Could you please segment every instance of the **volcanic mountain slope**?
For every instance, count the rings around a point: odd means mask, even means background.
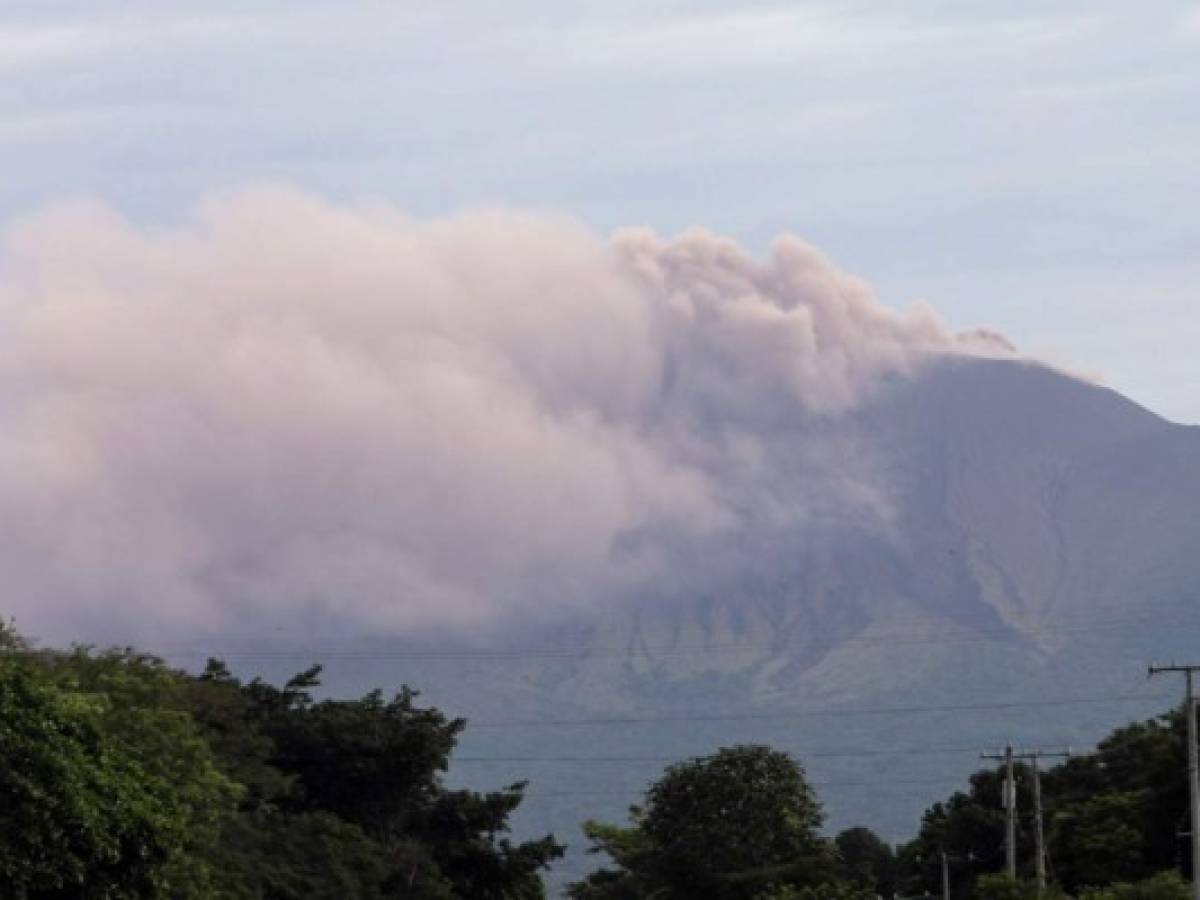
[[[1113,392],[1033,364],[947,357],[912,378],[896,377],[851,414],[779,426],[770,462],[784,466],[787,446],[831,448],[851,456],[878,495],[877,514],[821,514],[778,529],[750,516],[745,531],[679,554],[692,576],[547,623],[517,621],[484,651],[466,644],[457,652],[385,641],[330,663],[330,685],[338,694],[378,684],[420,686],[428,700],[471,719],[453,776],[475,786],[531,779],[531,794],[516,822],[531,833],[551,828],[578,845],[578,824],[587,817],[618,819],[668,761],[755,740],[788,749],[807,763],[837,827],[860,821],[897,840],[914,831],[922,808],[956,787],[978,764],[978,748],[1007,741],[1085,745],[1126,720],[1166,709],[1175,686],[1144,684],[1145,662],[1200,654],[1200,429],[1171,424]],[[570,878],[591,863],[574,851],[556,878]]]
[[[909,690],[928,692],[927,680],[940,663],[970,649],[969,667],[953,674],[953,689],[966,696],[991,684],[1018,659],[1027,678],[1086,663],[1098,639],[1108,647],[1141,633],[1174,645],[1200,591],[1200,429],[1173,425],[1110,391],[1035,365],[957,358],[936,364],[915,380],[896,379],[856,414],[800,426],[790,438],[802,443],[837,434],[837,443],[869,454],[875,479],[885,486],[887,512],[860,525],[854,517],[732,536],[680,560],[703,577],[620,601],[551,625],[518,624],[507,639],[512,655],[431,667],[413,679],[471,713],[494,709],[498,691],[509,705],[603,710],[766,707],[858,702]]]

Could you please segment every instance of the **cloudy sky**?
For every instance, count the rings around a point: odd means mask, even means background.
[[[7,0],[0,7],[0,217],[5,224],[68,197],[97,196],[139,224],[177,222],[212,190],[265,181],[286,182],[334,201],[384,200],[417,216],[496,205],[563,211],[602,231],[646,224],[665,234],[700,223],[761,253],[776,233],[795,232],[871,283],[884,303],[900,307],[925,298],[954,325],[990,324],[1029,349],[1091,372],[1170,418],[1200,423],[1200,212],[1200,6],[1193,2],[976,2],[924,0],[903,3],[531,2],[214,2]]]
[[[0,554],[16,620],[44,636],[76,637],[102,628],[269,627],[300,609],[328,619],[393,629],[497,622],[518,607],[587,603],[663,580],[715,548],[851,517],[856,528],[889,529],[889,486],[873,453],[834,429],[819,438],[791,430],[797,407],[826,418],[858,405],[884,377],[913,370],[931,354],[1009,355],[1008,337],[1023,351],[1096,376],[1173,420],[1200,423],[1200,214],[1200,5],[1175,3],[970,3],[466,2],[98,3],[7,0],[0,8]]]

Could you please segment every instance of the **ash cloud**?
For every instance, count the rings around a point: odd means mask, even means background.
[[[795,237],[781,237],[761,261],[728,239],[697,229],[667,240],[640,228],[601,238],[568,218],[482,211],[434,221],[415,220],[390,207],[339,208],[289,189],[255,188],[211,197],[184,227],[143,231],[98,204],[68,204],[20,221],[5,232],[0,267],[0,562],[6,574],[5,612],[37,634],[73,636],[83,628],[207,632],[268,627],[273,622],[331,619],[382,631],[483,626],[510,615],[588,605],[676,579],[684,558],[730,561],[714,549],[745,546],[747,537],[849,518],[886,527],[889,500],[870,454],[848,431],[808,426],[837,420],[869,396],[882,379],[909,374],[932,356],[949,353],[1009,355],[1012,347],[991,332],[955,335],[926,307],[896,312],[875,302],[868,287]]]

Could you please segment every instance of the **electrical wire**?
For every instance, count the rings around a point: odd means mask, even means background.
[[[806,709],[774,712],[714,714],[679,714],[584,718],[487,720],[468,720],[470,729],[489,729],[515,727],[548,727],[623,725],[686,722],[769,721],[815,717],[836,717],[907,715],[946,712],[994,711],[1008,709],[1055,707],[1153,701],[1164,702],[1172,699],[1175,695],[1153,694],[1132,694],[1066,698],[1032,699],[977,703],[848,708]]]
[[[238,649],[226,642],[244,640],[262,640],[261,636],[244,638],[224,638],[203,642],[160,642],[155,646],[172,655],[213,656],[228,660],[249,661],[290,660],[299,657],[311,657],[334,661],[354,660],[425,661],[514,661],[536,659],[558,659],[574,661],[630,656],[659,659],[698,654],[781,652],[790,648],[787,642],[737,642],[652,646],[647,636],[639,634],[635,641],[623,646],[589,647],[582,645],[556,648],[532,647],[477,649],[459,647],[447,649],[344,648],[333,645],[299,645],[292,647]],[[943,644],[955,645],[1011,642],[1015,639],[1098,633],[1141,625],[1196,625],[1196,619],[1174,622],[1143,616],[1122,617],[1106,620],[1086,619],[1086,624],[1072,625],[1069,619],[1054,625],[983,634],[966,628],[948,629],[895,629],[878,634],[851,636],[836,643],[837,647]]]

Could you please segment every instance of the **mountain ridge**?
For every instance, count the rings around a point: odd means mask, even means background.
[[[831,827],[865,822],[893,840],[914,833],[921,810],[979,766],[973,748],[1011,741],[1087,744],[1128,719],[1165,710],[1168,696],[1143,684],[1146,661],[1189,653],[1200,626],[1200,430],[1171,423],[1114,392],[1034,364],[982,359],[944,359],[908,378],[890,377],[864,404],[843,416],[780,424],[779,441],[810,441],[821,450],[847,448],[878,490],[878,516],[832,508],[776,531],[751,517],[747,532],[678,557],[695,571],[669,585],[591,607],[504,623],[487,641],[397,639],[381,635],[345,643],[346,655],[328,657],[326,690],[344,694],[408,683],[421,689],[427,701],[469,719],[453,778],[478,787],[531,779],[530,798],[514,821],[522,835],[553,830],[576,846],[554,879],[576,877],[588,863],[579,853],[577,825],[586,817],[617,818],[665,763],[737,743],[768,742],[805,759],[831,811]],[[288,660],[309,661],[298,646],[272,659],[281,673]],[[871,748],[896,748],[897,756],[862,756]],[[930,746],[954,749],[926,755],[912,750]]]

